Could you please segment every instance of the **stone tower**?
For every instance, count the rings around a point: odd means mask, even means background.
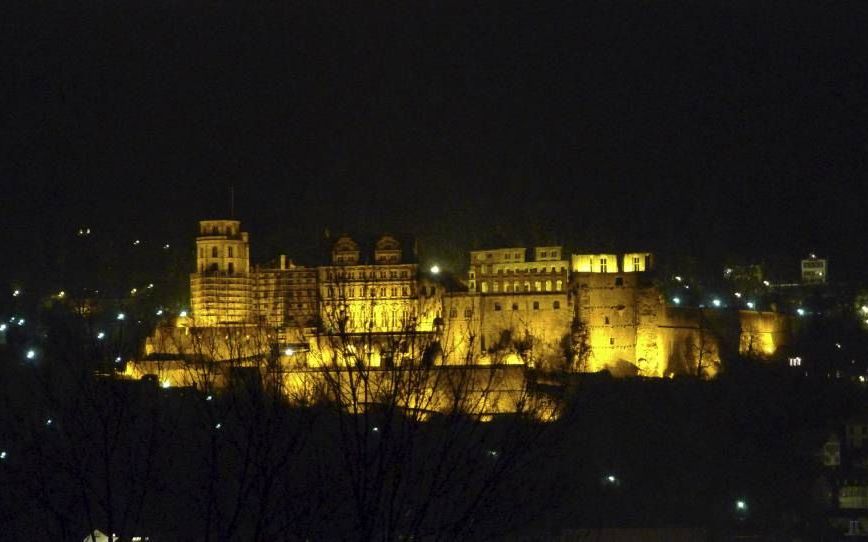
[[[196,239],[197,261],[196,272],[191,275],[191,299],[194,325],[202,326],[235,325],[249,323],[253,318],[253,279],[250,272],[248,232],[240,232],[240,220],[205,220],[199,222],[199,234]]]

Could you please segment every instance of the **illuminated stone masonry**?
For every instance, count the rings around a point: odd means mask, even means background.
[[[339,355],[334,338],[352,342],[371,366],[397,366],[414,356],[445,365],[521,365],[545,370],[608,371],[616,375],[668,376],[686,373],[707,377],[715,375],[724,350],[771,356],[789,339],[788,319],[776,313],[687,309],[668,306],[651,279],[654,263],[650,253],[564,255],[562,246],[514,247],[471,251],[468,274],[449,286],[438,275],[421,272],[415,260],[395,237],[383,234],[368,253],[346,234],[335,239],[329,264],[315,267],[298,266],[284,255],[267,265],[250,267],[249,237],[238,220],[206,220],[199,223],[196,270],[191,275],[192,315],[160,329],[146,343],[146,354],[164,358],[182,354],[215,361],[255,357],[255,351],[276,353],[282,366],[317,367]],[[212,337],[235,343],[201,352],[201,337]],[[419,347],[410,348],[409,336]]]

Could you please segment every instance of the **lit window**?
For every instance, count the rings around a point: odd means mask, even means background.
[[[545,283],[545,291],[550,292],[552,289],[552,281],[550,280],[546,280]]]
[[[487,293],[488,289],[488,285],[487,282],[484,281],[480,283],[480,288],[482,293]]]
[[[492,286],[493,286],[493,292],[498,293],[499,291],[499,282],[495,281]]]
[[[600,272],[602,273],[606,273],[607,271],[607,259],[605,258],[601,258],[600,261]]]
[[[557,280],[556,283],[556,291],[561,291],[563,286],[563,281],[561,280]]]
[[[537,291],[538,292],[542,290],[542,282],[540,281],[535,281],[534,285],[535,291]]]

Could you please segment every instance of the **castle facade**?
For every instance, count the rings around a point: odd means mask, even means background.
[[[207,220],[199,222],[196,268],[190,279],[192,314],[158,330],[146,346],[146,354],[163,356],[194,351],[193,337],[243,335],[249,344],[252,335],[261,351],[264,342],[285,364],[313,367],[335,353],[328,340],[339,337],[365,350],[365,359],[372,367],[400,365],[405,358],[424,356],[429,362],[447,365],[504,364],[555,370],[595,372],[605,370],[617,375],[668,376],[685,373],[706,377],[714,375],[726,351],[773,356],[789,337],[787,317],[768,312],[679,308],[668,305],[653,279],[654,260],[651,253],[565,255],[561,246],[513,247],[471,251],[467,273],[454,281],[419,268],[415,255],[395,237],[384,234],[367,250],[346,234],[335,239],[329,263],[313,267],[298,266],[282,255],[269,265],[251,266],[249,238],[238,220]],[[240,356],[245,346],[239,340],[237,346],[214,347],[208,355],[214,362]],[[407,337],[424,338],[424,352],[411,351]]]

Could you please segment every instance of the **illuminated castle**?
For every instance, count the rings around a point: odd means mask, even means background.
[[[327,339],[338,337],[364,352],[364,362],[378,368],[399,365],[412,356],[425,356],[430,362],[445,365],[509,365],[591,372],[606,370],[618,375],[667,376],[684,373],[713,377],[725,351],[771,356],[788,339],[787,318],[771,312],[689,309],[668,306],[650,277],[655,263],[650,253],[565,255],[561,246],[515,247],[471,251],[468,274],[452,285],[439,275],[422,272],[410,252],[394,236],[382,235],[368,252],[346,234],[335,239],[329,264],[312,267],[297,266],[283,255],[266,266],[250,267],[248,235],[236,220],[200,221],[195,272],[191,274],[192,315],[158,330],[145,346],[147,355],[197,354],[213,361],[251,358],[264,349],[278,353],[280,364],[296,367],[316,367],[335,354]],[[408,352],[408,336],[425,339],[425,352]],[[219,337],[225,344],[213,347],[203,355],[201,343],[208,336]]]

